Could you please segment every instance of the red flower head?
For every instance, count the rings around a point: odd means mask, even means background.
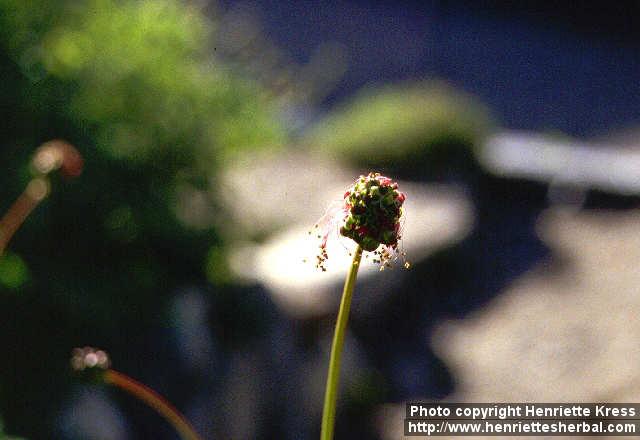
[[[331,210],[316,224],[316,228],[321,228],[321,234],[317,236],[321,238],[320,253],[317,258],[317,267],[325,271],[324,262],[328,257],[326,250],[326,242],[336,226],[342,236],[352,239],[365,251],[374,252],[378,258],[374,258],[374,262],[382,264],[382,268],[389,265],[390,260],[396,255],[401,229],[401,221],[403,214],[402,206],[406,198],[405,194],[398,190],[398,184],[389,178],[376,173],[369,173],[358,178],[344,194],[342,204],[336,209]]]
[[[54,140],[43,143],[38,149],[32,161],[32,163],[37,173],[46,175],[51,172],[59,169],[62,175],[66,178],[71,178],[78,177],[82,172],[84,162],[82,157],[76,148],[67,142],[62,140]]]

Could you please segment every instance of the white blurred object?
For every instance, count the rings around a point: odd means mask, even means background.
[[[625,195],[640,194],[640,142],[634,147],[628,146],[622,147],[604,142],[593,143],[558,139],[545,135],[521,131],[503,131],[489,138],[478,153],[478,159],[488,170],[498,175],[515,178],[522,178],[551,183],[555,185],[586,189],[596,189]]]
[[[339,289],[343,282],[352,258],[349,254],[356,244],[345,238],[329,240],[327,247],[326,273],[314,267],[320,241],[314,233],[309,236],[308,232],[313,226],[313,222],[307,222],[293,227],[272,237],[263,245],[241,249],[231,258],[231,267],[239,276],[259,281],[268,289],[276,303],[290,314],[300,317],[325,313],[331,310],[337,302]],[[471,229],[473,216],[471,204],[460,189],[445,186],[409,184],[399,181],[399,189],[408,196],[404,205],[405,218],[400,248],[407,253],[407,261],[416,262],[422,260],[435,250],[461,240]],[[381,273],[378,265],[372,263],[370,258],[363,257],[362,264],[358,275],[359,279],[373,280],[376,286],[393,285],[404,269],[402,259],[397,260],[393,272],[385,271]],[[339,199],[351,181],[326,182],[326,188]],[[286,201],[282,201],[282,209],[286,209]],[[366,292],[371,297],[373,292]]]
[[[307,222],[310,226],[319,218],[331,201],[340,200],[347,186],[354,181],[358,173],[351,172],[330,161],[312,157],[306,154],[291,152],[277,157],[259,157],[253,156],[225,170],[220,182],[213,182],[214,191],[222,197],[226,217],[220,226],[239,239],[246,239],[248,234],[252,236],[264,236],[284,227]]]

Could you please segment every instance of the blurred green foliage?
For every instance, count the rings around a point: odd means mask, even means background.
[[[29,272],[24,262],[20,256],[10,253],[9,253],[0,258],[0,286],[15,290],[24,285],[24,283],[29,279]]]
[[[479,143],[493,124],[486,109],[471,97],[441,82],[417,82],[364,89],[309,130],[304,140],[304,144],[311,145],[314,150],[350,162],[357,167],[368,166],[376,169],[392,167],[400,171],[419,171],[423,174],[436,168],[450,166],[451,157],[461,150],[469,150]]]
[[[1,0],[3,39],[21,72],[26,78],[31,108],[52,112],[81,124],[82,130],[94,138],[97,147],[114,156],[143,161],[154,158],[170,171],[196,163],[202,168],[213,167],[219,159],[239,149],[260,147],[282,141],[282,133],[268,110],[268,103],[261,101],[259,90],[252,82],[236,77],[214,56],[209,40],[213,24],[195,9],[175,0],[131,1],[97,0],[75,1],[41,1]]]
[[[23,440],[22,438],[13,436],[10,436],[4,433],[4,424],[1,418],[0,420],[0,440]]]
[[[51,196],[36,209],[10,244],[11,254],[0,263],[0,343],[11,356],[0,364],[0,408],[10,431],[41,439],[51,435],[56,404],[68,385],[68,357],[71,347],[92,343],[117,352],[121,346],[134,344],[148,325],[166,325],[166,303],[178,286],[207,281],[207,272],[215,271],[220,280],[225,276],[210,253],[223,252],[226,241],[214,225],[225,221],[217,206],[216,173],[238,154],[280,146],[287,136],[278,120],[278,109],[256,83],[234,71],[217,58],[211,31],[215,24],[194,6],[179,0],[0,0],[0,118],[0,159],[4,172],[0,174],[0,211],[4,211],[21,192],[30,178],[29,161],[37,145],[53,138],[63,138],[75,145],[85,158],[85,172],[73,182],[54,177]]]

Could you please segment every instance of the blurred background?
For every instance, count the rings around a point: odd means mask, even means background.
[[[7,210],[31,179],[33,154],[41,143],[58,137],[72,143],[84,157],[84,172],[75,179],[51,177],[51,194],[33,211],[0,260],[0,439],[176,439],[171,427],[144,405],[114,389],[80,381],[69,372],[70,349],[90,344],[109,351],[115,368],[151,386],[174,403],[207,439],[302,439],[318,437],[332,332],[348,257],[340,244],[331,247],[327,273],[318,273],[310,263],[318,244],[306,233],[356,176],[374,169],[399,180],[407,199],[403,247],[413,268],[381,272],[369,262],[360,273],[346,342],[336,432],[337,439],[399,439],[407,400],[487,402],[619,402],[640,400],[640,270],[640,59],[637,2],[589,2],[576,9],[575,2],[370,1],[44,0],[0,0],[0,211]]]

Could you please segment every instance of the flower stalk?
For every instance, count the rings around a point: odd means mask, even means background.
[[[83,159],[77,149],[67,142],[60,140],[53,140],[44,143],[37,149],[31,162],[31,167],[35,175],[30,181],[23,192],[0,219],[0,257],[3,255],[11,239],[33,210],[49,195],[50,185],[48,177],[50,173],[59,170],[61,175],[66,178],[75,178],[81,174],[83,166]]]
[[[401,237],[401,220],[403,216],[403,206],[406,196],[398,190],[398,183],[378,173],[371,173],[360,176],[343,195],[343,200],[340,206],[329,209],[314,227],[318,230],[317,238],[321,239],[316,267],[326,272],[325,262],[328,258],[327,247],[328,240],[337,230],[341,236],[353,240],[356,244],[352,262],[345,281],[332,344],[326,386],[321,427],[321,440],[332,440],[334,435],[341,360],[351,303],[358,271],[364,251],[374,253],[373,263],[380,265],[380,271],[397,259],[399,253],[404,259],[404,252],[398,251],[398,244]],[[409,265],[405,260],[405,268]]]
[[[2,256],[12,237],[24,222],[29,215],[38,205],[43,200],[47,197],[49,190],[49,185],[47,180],[41,177],[37,177],[32,179],[24,191],[10,207],[0,220],[0,256]]]
[[[141,383],[124,374],[112,369],[107,369],[104,373],[103,379],[105,383],[113,385],[132,395],[152,408],[170,423],[178,433],[183,440],[202,440],[196,431],[181,413],[165,399],[153,390]]]
[[[323,412],[321,430],[321,440],[332,440],[334,432],[338,389],[342,354],[350,308],[356,280],[362,256],[362,248],[358,244],[353,254],[353,260],[347,275],[344,286],[333,339],[328,372],[326,386]]]
[[[110,360],[106,352],[91,347],[75,348],[72,353],[71,366],[77,372],[82,373],[98,382],[115,386],[143,402],[153,409],[172,425],[182,440],[203,440],[184,416],[169,402],[155,391],[125,374],[110,368]]]

